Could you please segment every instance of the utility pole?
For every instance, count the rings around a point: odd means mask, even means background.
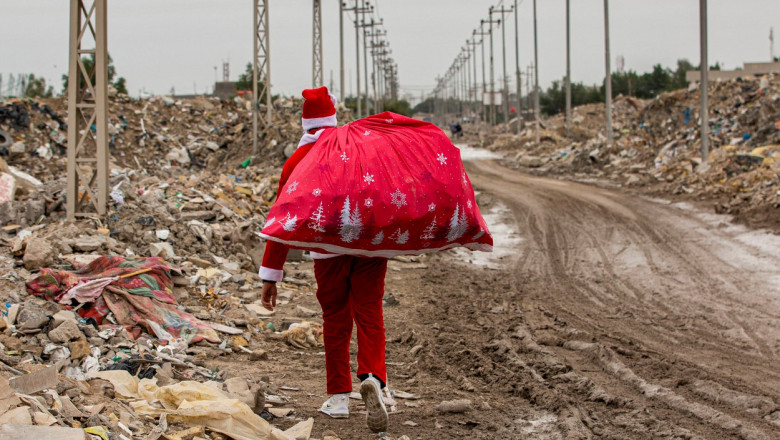
[[[513,7],[511,5],[509,9],[503,8],[493,11],[501,14],[501,20],[500,18],[502,33],[502,56],[503,76],[502,99],[503,103],[504,123],[509,125],[509,99],[508,78],[506,68],[506,37],[505,33],[506,25],[505,14],[511,13],[513,11]]]
[[[88,5],[86,0],[70,0],[70,7],[68,99],[67,187],[66,211],[68,221],[73,221],[76,216],[89,216],[82,208],[87,197],[100,217],[107,214],[109,157],[107,130],[108,126],[107,13],[107,0],[93,0]],[[94,55],[94,64],[92,73],[86,70],[81,57]],[[93,42],[95,47],[83,47]],[[84,192],[80,196],[80,188]]]
[[[471,48],[472,54],[472,66],[473,70],[472,79],[473,88],[472,107],[472,114],[475,108],[479,108],[475,106],[477,99],[477,70],[476,66],[477,62],[476,55],[476,47],[479,43],[474,39],[474,35],[473,33],[471,40],[466,40],[467,45]]]
[[[344,103],[345,95],[345,80],[344,45],[344,2],[339,0],[339,36],[340,58],[340,102]]]
[[[357,107],[356,105],[357,113],[356,117],[359,118],[363,115],[362,109],[360,74],[360,41],[359,34],[360,24],[358,16],[366,8],[361,8],[360,5],[359,0],[355,0],[355,6],[350,8],[343,8],[344,12],[350,11],[354,12],[355,16],[354,27],[355,25],[356,51],[356,83],[357,93],[356,97]]]
[[[571,103],[571,73],[570,50],[570,0],[566,0],[566,117],[565,115],[567,137],[571,139],[571,114],[572,110]]]
[[[708,122],[709,118],[708,111],[708,40],[707,17],[707,0],[700,0],[700,50],[701,54],[700,69],[701,79],[700,77],[701,115],[700,120],[701,154],[702,164],[707,165],[709,158],[709,135]]]
[[[606,121],[607,141],[607,145],[611,146],[613,142],[612,121],[611,107],[612,95],[610,56],[609,19],[608,4],[608,0],[604,0],[605,45],[605,56],[606,78],[606,82],[605,86],[606,92]]]
[[[313,46],[312,85],[313,88],[319,87],[324,84],[323,73],[322,33],[322,25],[321,0],[313,0]]]
[[[368,115],[369,102],[368,73],[367,39],[365,27],[369,27],[366,22],[366,12],[371,12],[373,9],[366,0],[363,0],[362,6],[362,11],[361,26],[363,29],[363,44],[364,66],[364,97],[365,101],[364,103],[364,107]]]
[[[259,126],[261,122],[266,128],[272,124],[272,112],[270,72],[270,34],[268,0],[254,0],[254,17],[253,36],[254,44],[253,67],[253,153],[256,156],[259,152],[258,144]],[[265,99],[266,109],[265,121],[259,118],[259,111],[260,101]]]
[[[482,74],[482,91],[481,96],[480,103],[482,110],[481,114],[483,114],[481,118],[483,122],[487,122],[487,113],[485,110],[485,102],[484,95],[486,91],[486,76],[485,57],[484,36],[488,34],[483,31],[484,20],[481,20],[480,25],[480,32],[473,31],[472,36],[480,35],[481,54]]]
[[[515,127],[515,134],[519,133],[520,125],[524,123],[524,119],[522,116],[522,96],[521,77],[519,61],[519,37],[518,14],[518,7],[517,0],[514,0],[515,35],[516,80],[516,99],[517,119],[518,121]]]
[[[535,124],[535,140],[537,144],[540,142],[540,107],[538,73],[538,43],[537,20],[537,1],[533,0],[533,7],[534,39],[534,102]]]
[[[489,20],[485,21],[489,26],[490,53],[489,57],[490,61],[490,121],[491,127],[496,124],[495,105],[494,61],[493,44],[493,23],[500,24],[500,20],[493,20],[492,18],[494,6],[489,8]]]

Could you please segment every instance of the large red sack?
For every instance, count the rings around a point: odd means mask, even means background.
[[[385,111],[324,133],[311,150],[295,168],[270,211],[261,236],[290,246],[319,252],[388,257],[404,254],[420,254],[462,246],[473,250],[492,251],[492,238],[477,206],[472,186],[464,169],[459,150],[440,129],[430,123]]]

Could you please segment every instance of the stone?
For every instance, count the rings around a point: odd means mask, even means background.
[[[181,221],[187,222],[194,220],[208,220],[212,219],[216,217],[216,213],[212,211],[189,211],[187,212],[182,212],[180,217]]]
[[[97,237],[85,236],[77,238],[73,246],[77,250],[83,252],[91,252],[100,249],[104,243],[104,241]]]
[[[84,335],[79,328],[76,321],[65,321],[58,327],[48,333],[50,340],[56,343],[64,343],[79,339],[83,339]]]
[[[33,394],[43,390],[56,387],[58,383],[57,368],[56,366],[50,366],[34,372],[9,379],[9,384],[17,393],[26,394]]]
[[[18,317],[16,319],[16,325],[18,330],[28,333],[39,330],[48,324],[49,318],[43,310],[28,303],[19,313]]]
[[[284,431],[288,438],[299,440],[309,440],[313,426],[314,421],[313,417],[308,419],[300,422],[288,429]]]
[[[90,346],[87,340],[79,339],[74,341],[69,344],[69,348],[71,352],[70,360],[79,360],[86,357],[90,355]]]
[[[459,400],[443,401],[438,405],[437,405],[435,409],[440,412],[451,413],[464,413],[471,410],[471,401],[467,399],[457,399]]]
[[[23,154],[26,152],[26,148],[25,143],[21,141],[17,141],[10,146],[9,151],[12,154]]]
[[[268,354],[266,350],[261,349],[257,349],[252,351],[250,355],[250,361],[268,360]]]
[[[83,429],[72,428],[57,426],[35,426],[13,425],[0,426],[0,439],[4,440],[9,439],[35,439],[58,440],[85,440],[85,433]]]
[[[61,310],[52,316],[53,322],[53,328],[57,327],[66,321],[76,321],[76,316],[74,312],[67,310]]]
[[[308,318],[316,316],[320,314],[318,312],[299,305],[296,308],[296,316],[304,318]]]
[[[0,426],[7,425],[32,425],[32,419],[30,415],[28,407],[22,406],[13,409],[0,416]],[[11,438],[28,438],[26,437],[8,437]],[[0,434],[2,434],[1,430]]]
[[[52,262],[55,255],[55,251],[51,244],[46,239],[38,238],[30,238],[27,243],[23,258],[23,262],[26,269],[31,270],[36,270],[51,265]]]
[[[150,244],[150,252],[151,256],[160,257],[164,259],[170,259],[176,256],[173,247],[168,243],[160,242],[162,243],[154,243]]]

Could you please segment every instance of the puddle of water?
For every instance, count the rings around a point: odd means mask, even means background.
[[[475,148],[471,147],[466,144],[453,144],[460,149],[461,159],[464,161],[480,160],[495,159],[501,158],[502,156],[494,152],[489,151],[484,149]]]
[[[497,269],[506,264],[515,260],[519,254],[517,248],[524,240],[518,233],[510,210],[504,204],[498,203],[487,212],[481,212],[489,228],[493,238],[494,243],[493,252],[477,252],[468,250],[464,248],[458,248],[454,250],[454,256],[457,260],[492,269]]]

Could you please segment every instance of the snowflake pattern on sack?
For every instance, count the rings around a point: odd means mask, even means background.
[[[369,198],[367,198],[366,200],[365,198],[364,205],[367,207],[372,207],[373,205],[373,199]]]
[[[396,191],[395,192],[391,194],[391,204],[395,205],[399,209],[407,204],[406,199],[406,194],[400,192],[400,189],[396,189]]]
[[[320,196],[322,192],[320,188],[316,188],[312,191],[312,195],[315,197],[319,197]]]
[[[370,185],[370,184],[374,182],[374,177],[372,174],[366,173],[363,179],[365,183]]]
[[[371,132],[370,130],[366,130],[363,134],[364,136],[368,136],[372,133]]]
[[[346,163],[348,160],[349,162],[349,158],[346,153],[347,152],[342,152],[341,156],[340,157],[342,161]]]
[[[437,162],[438,160],[441,165],[445,165],[447,162],[447,158],[443,153],[439,153],[437,157]]]
[[[434,203],[432,203],[428,205],[428,211],[430,212],[434,212],[436,208],[436,204]]]
[[[296,181],[294,181],[288,185],[286,190],[287,194],[291,194],[297,190],[299,183]]]

